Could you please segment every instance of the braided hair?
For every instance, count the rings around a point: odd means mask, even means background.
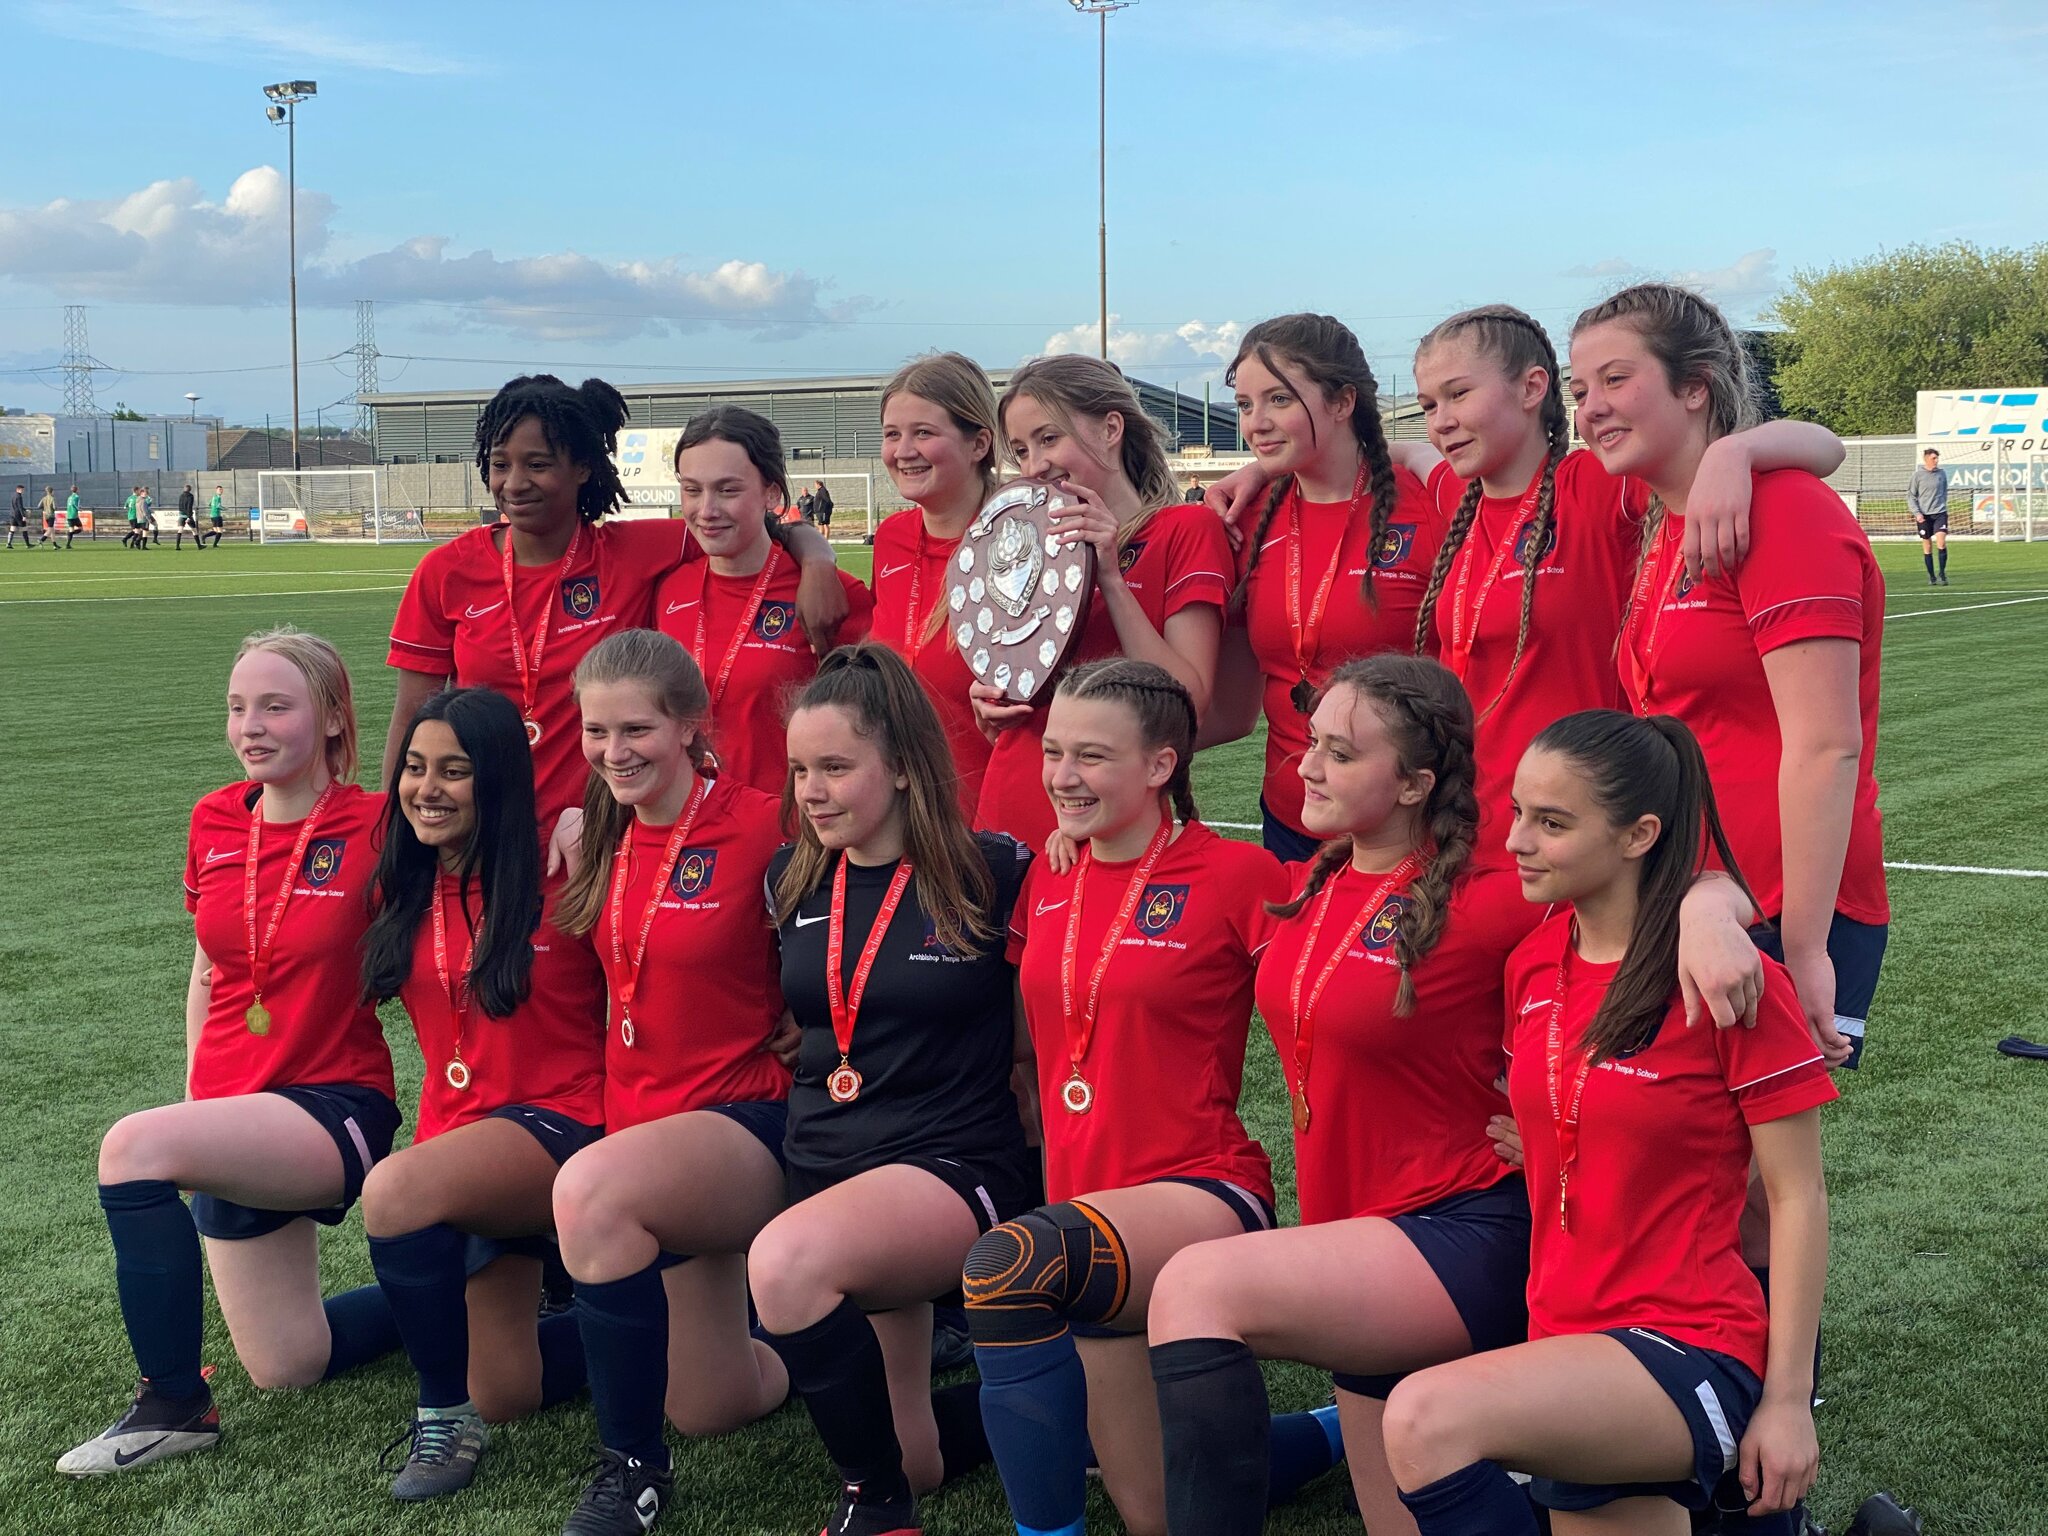
[[[1380,417],[1376,378],[1354,333],[1333,316],[1297,312],[1262,321],[1245,333],[1236,356],[1225,375],[1226,384],[1234,387],[1237,369],[1251,356],[1300,397],[1303,393],[1282,365],[1283,361],[1320,387],[1326,401],[1333,402],[1346,387],[1355,391],[1351,421],[1365,468],[1370,504],[1370,533],[1362,593],[1369,607],[1378,608],[1373,581],[1374,560],[1384,540],[1397,500],[1396,474]],[[1229,612],[1241,611],[1268,529],[1297,477],[1288,474],[1275,482],[1261,510],[1249,545],[1250,557],[1229,601]]]
[[[1556,536],[1556,472],[1569,447],[1569,431],[1556,352],[1544,329],[1527,313],[1508,305],[1488,305],[1454,314],[1427,333],[1418,346],[1417,357],[1452,338],[1469,337],[1483,354],[1495,360],[1509,379],[1519,378],[1532,369],[1543,369],[1547,382],[1538,418],[1547,445],[1534,517],[1518,549],[1523,578],[1516,643],[1501,693],[1511,684],[1525,650],[1530,631],[1537,570]],[[1440,548],[1418,613],[1414,644],[1418,655],[1427,650],[1442,589],[1474,522],[1484,489],[1478,476],[1468,484]],[[1496,698],[1481,714],[1490,713]]]
[[[1385,726],[1404,774],[1433,773],[1434,779],[1421,811],[1421,843],[1426,862],[1409,887],[1396,929],[1394,952],[1401,974],[1393,1011],[1402,1017],[1412,1013],[1415,1001],[1412,973],[1441,940],[1455,884],[1469,863],[1477,838],[1479,820],[1473,751],[1474,724],[1470,699],[1454,674],[1433,658],[1404,656],[1389,652],[1348,660],[1332,673],[1316,702],[1343,688],[1351,689]],[[1352,840],[1347,835],[1324,842],[1310,862],[1304,889],[1289,902],[1268,904],[1267,911],[1283,919],[1297,915],[1351,857]]]
[[[629,419],[628,406],[617,390],[601,379],[591,378],[575,389],[552,374],[519,376],[502,387],[478,416],[475,435],[476,465],[488,488],[490,455],[528,416],[538,420],[552,450],[591,471],[578,492],[577,510],[580,521],[593,524],[626,500],[614,459],[619,431]]]
[[[1177,756],[1174,770],[1162,792],[1178,821],[1189,824],[1199,818],[1191,789],[1191,767],[1195,749],[1198,717],[1189,690],[1167,670],[1153,663],[1118,656],[1085,663],[1064,674],[1055,695],[1080,700],[1108,700],[1125,705],[1136,718],[1147,750],[1170,746]]]

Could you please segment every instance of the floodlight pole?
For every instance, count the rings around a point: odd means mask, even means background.
[[[1098,19],[1098,236],[1099,352],[1104,361],[1108,359],[1108,316],[1106,246],[1106,27],[1109,13],[1136,4],[1136,0],[1069,0],[1075,10],[1084,14],[1094,13]]]
[[[296,288],[296,185],[295,162],[295,106],[318,92],[316,82],[292,81],[264,87],[265,94],[275,105],[269,110],[272,122],[278,121],[280,113],[288,136],[288,235],[290,332],[293,414],[291,427],[292,465],[295,470],[302,468],[299,437],[300,395],[299,345]]]

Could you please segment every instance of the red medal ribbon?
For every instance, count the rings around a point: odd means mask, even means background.
[[[922,566],[926,557],[926,533],[922,508],[917,508],[918,527],[917,542],[913,560],[904,631],[904,655],[914,662],[920,648],[919,628]]]
[[[1671,518],[1666,515],[1653,548],[1646,550],[1624,619],[1623,634],[1638,703],[1638,712],[1646,716],[1650,713],[1654,665],[1661,622],[1665,606],[1664,597],[1674,584],[1670,557],[1682,542],[1674,534]],[[1646,608],[1650,613],[1647,634],[1643,633],[1643,614]]]
[[[1358,512],[1367,484],[1366,466],[1361,462],[1343,526],[1339,529],[1329,566],[1319,582],[1318,589],[1304,623],[1302,501],[1298,479],[1289,492],[1288,581],[1286,592],[1287,613],[1300,678],[1305,682],[1311,681],[1311,667],[1316,655],[1330,597],[1342,564],[1344,541]]]
[[[540,673],[555,606],[552,594],[544,606],[532,647],[530,662],[522,640],[516,608],[514,582],[514,540],[511,526],[507,524],[501,567],[508,624],[522,692],[522,714],[530,744],[538,744],[541,730],[536,715]],[[580,519],[550,583],[550,589],[558,590],[577,554],[583,529]]]
[[[860,1092],[860,1075],[850,1067],[850,1051],[861,1001],[884,937],[912,877],[913,867],[908,858],[900,861],[869,931],[856,965],[850,991],[843,989],[842,978],[847,857],[843,852],[834,870],[827,940],[827,991],[835,1042],[841,1053],[840,1067],[832,1074],[829,1091],[835,1102],[851,1102]]]
[[[1170,814],[1163,816],[1128,885],[1117,914],[1106,933],[1101,951],[1093,969],[1083,1007],[1077,1011],[1075,989],[1082,905],[1086,879],[1093,862],[1093,843],[1081,848],[1075,871],[1061,962],[1063,1023],[1072,1073],[1062,1098],[1071,1112],[1082,1113],[1092,1106],[1093,1092],[1079,1071],[1090,1045],[1107,970],[1133,918],[1151,875],[1173,836],[1175,824]]]
[[[1546,1085],[1556,1130],[1559,1162],[1558,1189],[1560,1230],[1568,1230],[1567,1209],[1570,1173],[1578,1155],[1581,1104],[1593,1064],[1590,1052],[1583,1052],[1577,1076],[1568,1096],[1563,1088],[1563,1061],[1562,1020],[1567,988],[1569,964],[1575,942],[1575,924],[1568,927],[1554,982],[1555,991],[1547,1028],[1546,1053]]]
[[[753,626],[777,566],[781,549],[771,543],[769,554],[757,578],[710,689],[710,701],[714,714],[726,688],[749,629]],[[706,573],[704,597],[700,601],[693,654],[701,669],[705,667],[708,647],[707,630],[712,574]]]
[[[1398,885],[1403,886],[1421,870],[1421,857],[1412,853],[1385,876],[1348,925],[1338,945],[1332,950],[1304,1002],[1303,987],[1312,953],[1328,915],[1339,881],[1350,869],[1349,863],[1325,884],[1299,954],[1290,986],[1290,1010],[1294,1026],[1294,1101],[1296,1130],[1305,1133],[1310,1120],[1308,1085],[1315,1037],[1315,1014],[1323,994],[1352,947]]]
[[[254,1001],[246,1016],[251,1033],[268,1034],[270,1017],[262,1002],[272,949],[300,871],[301,865],[318,821],[336,786],[331,779],[303,821],[266,928],[259,942],[256,918],[256,885],[263,821],[261,795],[252,809],[245,859],[244,913]]]
[[[471,1080],[470,1070],[462,1058],[461,1045],[472,1001],[469,977],[474,957],[475,935],[471,931],[468,947],[459,973],[451,973],[443,892],[438,874],[431,909],[432,933],[437,978],[454,1017],[455,1037],[452,1055],[444,1071],[449,1085],[459,1091],[467,1090]]]
[[[1526,490],[1497,549],[1479,591],[1467,608],[1468,588],[1478,552],[1469,538],[1460,552],[1458,574],[1454,589],[1446,663],[1462,682],[1468,679],[1480,617],[1521,531],[1540,494],[1549,461],[1546,457]],[[1480,714],[1488,713],[1499,701],[1498,695]]]
[[[656,872],[632,952],[628,955],[623,940],[625,892],[629,883],[634,828],[629,825],[616,850],[608,902],[612,956],[621,978],[616,988],[621,1008],[621,1041],[630,1049],[635,1043],[632,1007],[653,924],[675,868],[712,781],[699,774],[681,817],[672,828]]]

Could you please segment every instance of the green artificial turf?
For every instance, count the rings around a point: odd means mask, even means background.
[[[287,619],[334,639],[354,668],[365,743],[380,743],[392,696],[383,636],[419,547],[247,546],[137,554],[103,542],[0,555],[0,776],[10,811],[0,826],[0,1042],[7,1064],[0,1258],[0,1530],[13,1532],[554,1531],[568,1510],[593,1439],[587,1403],[575,1403],[498,1432],[477,1486],[453,1502],[394,1507],[373,1462],[410,1411],[410,1373],[397,1358],[306,1393],[260,1395],[250,1388],[212,1311],[206,1342],[227,1429],[223,1450],[132,1475],[74,1484],[50,1470],[54,1457],[119,1414],[134,1375],[115,1307],[110,1251],[93,1191],[97,1138],[116,1117],[178,1093],[190,928],[178,891],[189,805],[236,771],[221,739],[224,671],[242,634]],[[1887,1486],[1928,1514],[1930,1532],[2048,1533],[2048,1461],[2040,1382],[2048,1375],[2048,1066],[1993,1054],[2007,1032],[2048,1036],[2048,879],[1894,871],[1892,939],[1865,1066],[1829,1117],[1826,1148],[1834,1209],[1817,1511],[1837,1532],[1866,1491]],[[2048,871],[2048,547],[1955,545],[1949,589],[1928,589],[1913,545],[1879,546],[1892,583],[1879,768],[1891,860]],[[678,1450],[683,1501],[663,1529],[727,1533],[812,1531],[832,1498],[831,1473],[798,1407],[742,1433]],[[1205,754],[1196,774],[1200,805],[1215,823],[1254,823],[1261,750],[1256,740]],[[1291,1207],[1291,1157],[1278,1064],[1258,1031],[1246,1080],[1245,1120],[1270,1148]],[[986,1469],[926,1503],[935,1536],[1010,1530],[996,1476]],[[1334,1476],[1272,1520],[1276,1532],[1355,1532]],[[334,1288],[370,1279],[358,1219],[323,1237],[323,1265]],[[1309,1406],[1328,1390],[1311,1372],[1273,1368],[1275,1407]],[[403,1102],[417,1090],[418,1057],[402,1018],[391,1018]],[[1094,1493],[1091,1523],[1115,1530],[1114,1512]]]

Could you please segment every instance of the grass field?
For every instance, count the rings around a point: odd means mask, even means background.
[[[354,667],[366,740],[380,740],[392,697],[383,637],[418,548],[256,547],[140,555],[101,544],[0,555],[0,777],[13,811],[0,828],[0,1045],[9,1064],[0,1258],[0,1532],[555,1531],[576,1493],[593,1429],[584,1403],[499,1431],[478,1485],[458,1500],[418,1509],[393,1506],[373,1459],[409,1414],[411,1374],[397,1357],[338,1384],[266,1398],[249,1388],[215,1313],[206,1338],[229,1436],[222,1451],[133,1476],[75,1484],[53,1475],[52,1459],[119,1413],[134,1375],[116,1311],[109,1246],[92,1187],[97,1140],[112,1119],[181,1091],[181,1001],[192,939],[178,889],[188,807],[235,771],[221,738],[225,666],[242,634],[287,619],[333,638]],[[1873,1022],[1869,1062],[1829,1117],[1827,1155],[1835,1212],[1817,1512],[1838,1533],[1865,1492],[1887,1486],[1929,1515],[1929,1532],[2016,1536],[2048,1532],[2048,1448],[2041,1385],[2048,1372],[2048,1065],[2008,1060],[1991,1049],[2009,1031],[2048,1036],[2048,879],[1894,870],[1892,944]],[[1879,548],[1892,581],[1880,764],[1889,859],[1910,863],[2048,871],[2048,546],[1956,546],[1949,589],[1929,590],[1910,544]],[[680,1448],[676,1531],[807,1533],[827,1510],[832,1476],[799,1408],[736,1435]],[[1257,747],[1251,743],[1205,755],[1196,777],[1204,812],[1219,824],[1256,821]],[[994,1472],[984,1471],[927,1503],[935,1536],[1010,1530]],[[1271,1047],[1255,1034],[1245,1116],[1291,1181],[1284,1097]],[[1332,1477],[1272,1521],[1276,1532],[1355,1532]],[[326,1239],[323,1262],[335,1288],[371,1278],[358,1220]],[[1273,1371],[1276,1406],[1308,1406],[1327,1391],[1309,1372]],[[389,1027],[406,1104],[418,1085],[417,1049],[397,1014]],[[1090,1511],[1098,1531],[1117,1528],[1105,1500]]]

